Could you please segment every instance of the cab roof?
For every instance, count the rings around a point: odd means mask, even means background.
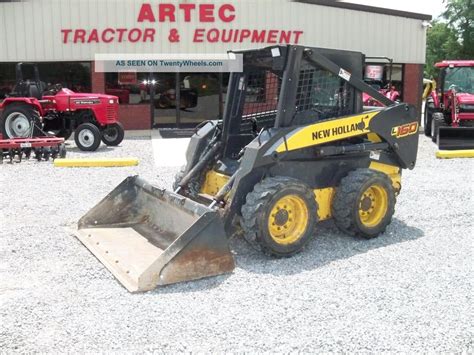
[[[438,68],[451,67],[449,66],[458,67],[474,67],[474,60],[444,60],[446,61],[439,62],[434,65]]]

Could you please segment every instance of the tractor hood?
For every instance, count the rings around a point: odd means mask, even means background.
[[[459,104],[474,104],[474,94],[468,93],[457,93],[456,96]]]
[[[91,93],[76,93],[69,89],[65,88],[63,88],[55,95],[56,97],[61,96],[68,96],[72,98],[83,99],[92,99],[109,100],[118,100],[117,96],[103,94]]]

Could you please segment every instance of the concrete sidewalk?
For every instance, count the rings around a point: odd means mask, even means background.
[[[185,154],[190,138],[171,138],[163,139],[160,134],[158,130],[152,130],[151,133],[153,153],[154,160],[155,166],[164,167],[180,167],[186,163]]]

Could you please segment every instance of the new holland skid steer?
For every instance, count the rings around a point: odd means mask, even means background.
[[[136,176],[127,178],[79,221],[77,235],[86,247],[132,292],[150,290],[157,286],[231,272],[235,266],[227,239],[239,230],[251,245],[267,254],[279,257],[289,256],[300,251],[317,233],[317,223],[332,217],[342,232],[371,239],[384,232],[393,215],[396,197],[401,188],[401,170],[414,168],[417,154],[419,124],[415,108],[406,104],[396,104],[362,81],[364,57],[362,53],[297,46],[275,46],[261,49],[237,52],[243,56],[243,72],[231,73],[223,119],[205,122],[191,139],[187,152],[187,164],[177,176],[173,192],[153,186]],[[363,112],[362,91],[388,106]]]

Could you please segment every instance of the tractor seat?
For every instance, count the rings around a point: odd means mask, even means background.
[[[33,97],[39,100],[43,99],[42,98],[42,92],[41,88],[38,87],[37,83],[33,83],[33,82],[27,84],[27,89],[28,95],[29,97]]]
[[[39,100],[41,100],[42,99],[43,85],[41,82],[39,85],[41,87],[38,87],[38,83],[34,82],[28,80],[26,81],[22,81],[16,84],[10,96],[15,97],[33,97]]]

